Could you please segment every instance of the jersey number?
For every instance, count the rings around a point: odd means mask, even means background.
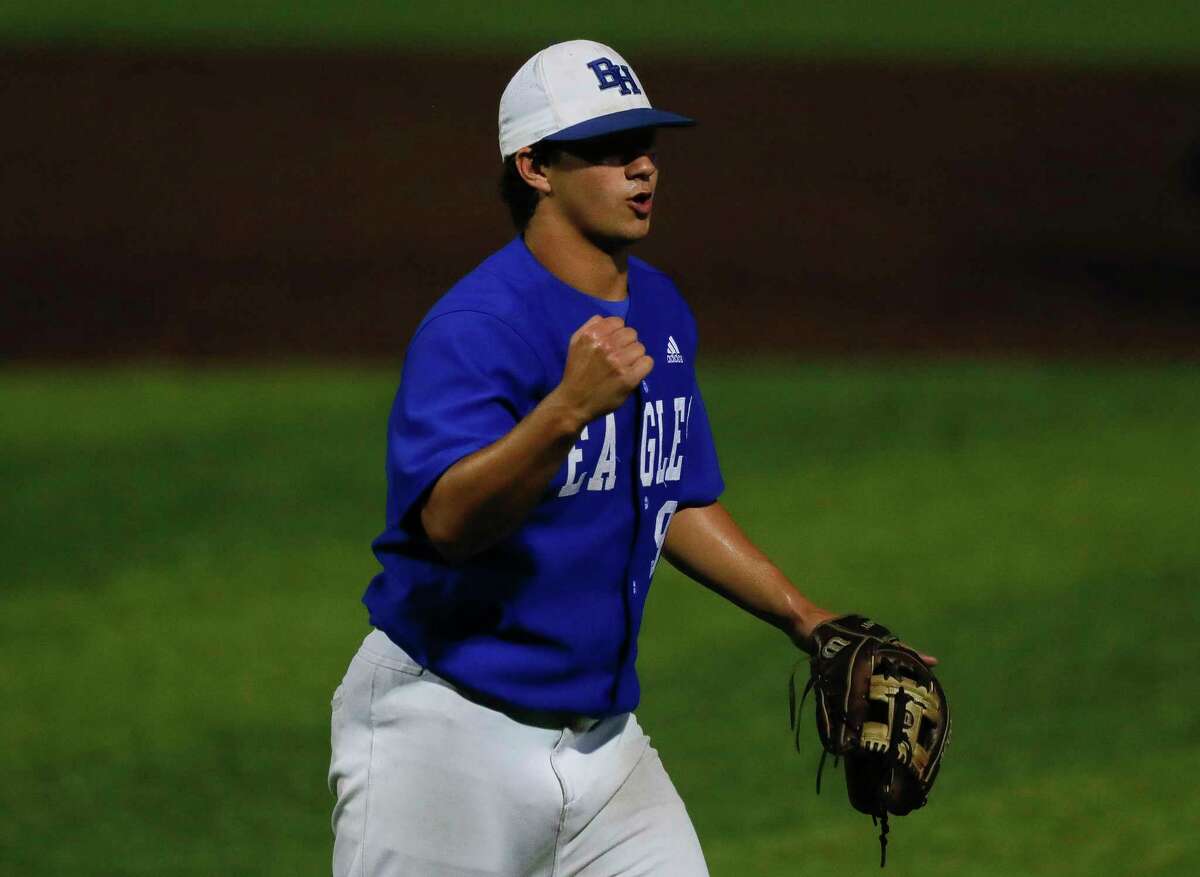
[[[675,500],[666,500],[658,512],[655,524],[655,533],[656,551],[649,570],[649,576],[653,576],[665,539],[672,515],[676,510],[679,503]]]

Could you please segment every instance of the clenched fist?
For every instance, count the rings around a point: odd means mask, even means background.
[[[618,408],[655,365],[637,338],[637,332],[619,317],[594,315],[571,335],[564,374],[554,393],[579,416],[581,426]]]

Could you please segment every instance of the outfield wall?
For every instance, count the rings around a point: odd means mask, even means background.
[[[638,67],[654,102],[701,118],[699,129],[666,134],[654,233],[637,253],[675,275],[697,314],[706,348],[824,354],[915,350],[1163,353],[1193,355],[1200,340],[1200,68],[1104,70],[918,63],[646,59]],[[0,215],[0,348],[8,359],[345,355],[397,359],[420,314],[459,276],[512,234],[496,194],[495,110],[499,91],[522,58],[292,53],[288,54],[11,52],[0,57],[5,209]]]

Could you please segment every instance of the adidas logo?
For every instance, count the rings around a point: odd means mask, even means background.
[[[668,363],[683,364],[683,358],[679,348],[673,336],[669,336],[667,344],[667,353],[666,358]]]

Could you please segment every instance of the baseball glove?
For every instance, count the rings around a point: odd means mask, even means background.
[[[812,633],[813,650],[810,660],[810,677],[798,704],[796,697],[796,676],[804,662],[797,663],[789,687],[790,718],[798,751],[800,739],[799,714],[810,691],[815,691],[817,729],[824,749],[817,775],[817,793],[827,754],[844,760],[849,802],[880,826],[881,867],[885,864],[889,814],[905,815],[925,804],[950,737],[950,713],[944,689],[916,652],[904,645],[887,628],[862,616],[846,615],[818,625]]]

